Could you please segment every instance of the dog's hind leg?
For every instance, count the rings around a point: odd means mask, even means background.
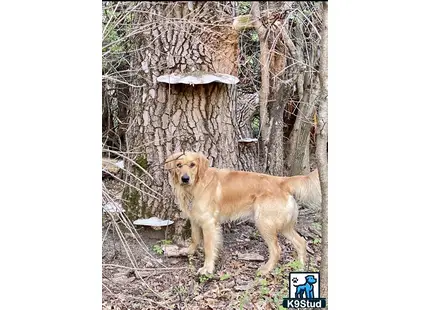
[[[267,221],[266,222],[260,218],[261,219],[256,219],[256,225],[259,231],[266,243],[268,247],[269,251],[269,259],[266,264],[260,267],[259,272],[264,275],[270,272],[275,266],[279,260],[281,255],[281,249],[278,242],[277,231],[276,227],[273,222]]]
[[[191,227],[191,235],[192,241],[188,249],[188,253],[189,255],[193,255],[195,252],[201,241],[201,227],[194,222],[195,221],[190,221]]]
[[[282,233],[287,239],[291,241],[295,249],[296,249],[298,258],[301,263],[303,268],[304,268],[305,264],[306,254],[306,240],[298,234],[295,230],[293,225],[288,225],[282,232]]]
[[[287,239],[291,241],[295,249],[296,249],[298,258],[301,263],[303,268],[305,267],[306,251],[306,240],[298,234],[295,229],[295,225],[297,220],[298,214],[298,207],[296,202],[294,198],[290,197],[287,204],[287,210],[289,214],[284,224],[281,232]]]
[[[214,270],[215,260],[217,256],[219,247],[222,241],[221,228],[217,225],[216,225],[214,220],[211,220],[203,225],[202,229],[203,233],[205,257],[204,266],[198,270],[198,274],[212,274]]]

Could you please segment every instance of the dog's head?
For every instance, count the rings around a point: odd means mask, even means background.
[[[315,279],[314,275],[309,275],[305,277],[307,283],[311,284],[315,284],[317,281],[317,279]]]
[[[209,162],[207,158],[202,153],[186,152],[178,152],[168,157],[165,162],[165,168],[169,171],[170,179],[173,183],[172,185],[192,186],[198,183],[198,181],[202,178],[209,166]]]

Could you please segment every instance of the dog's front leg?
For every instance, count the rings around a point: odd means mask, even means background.
[[[195,221],[190,220],[191,228],[191,235],[192,241],[188,249],[188,253],[189,255],[193,255],[195,252],[200,243],[201,239],[201,227],[194,222]]]
[[[220,227],[215,224],[215,220],[210,220],[202,226],[204,242],[205,257],[204,266],[198,270],[198,274],[212,274],[214,270],[215,259],[216,259],[218,248],[221,242],[221,231]]]

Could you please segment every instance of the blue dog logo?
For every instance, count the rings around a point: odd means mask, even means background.
[[[304,284],[298,285],[293,284],[296,287],[295,298],[299,298],[303,299],[303,294],[305,293],[307,299],[313,299],[314,297],[314,285],[317,281],[317,279],[313,276],[315,275],[309,275],[305,277],[306,282]],[[293,282],[297,282],[297,279],[293,279]]]
[[[326,299],[320,297],[320,272],[290,272],[289,279],[289,298],[284,298],[282,304],[284,308],[292,309],[303,308],[326,308]]]

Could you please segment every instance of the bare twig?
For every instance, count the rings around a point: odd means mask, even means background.
[[[166,267],[160,268],[162,267],[154,268],[138,268],[120,265],[112,264],[102,264],[102,267],[113,268],[120,268],[132,270],[141,271],[164,271],[181,270],[188,269],[188,267]]]

